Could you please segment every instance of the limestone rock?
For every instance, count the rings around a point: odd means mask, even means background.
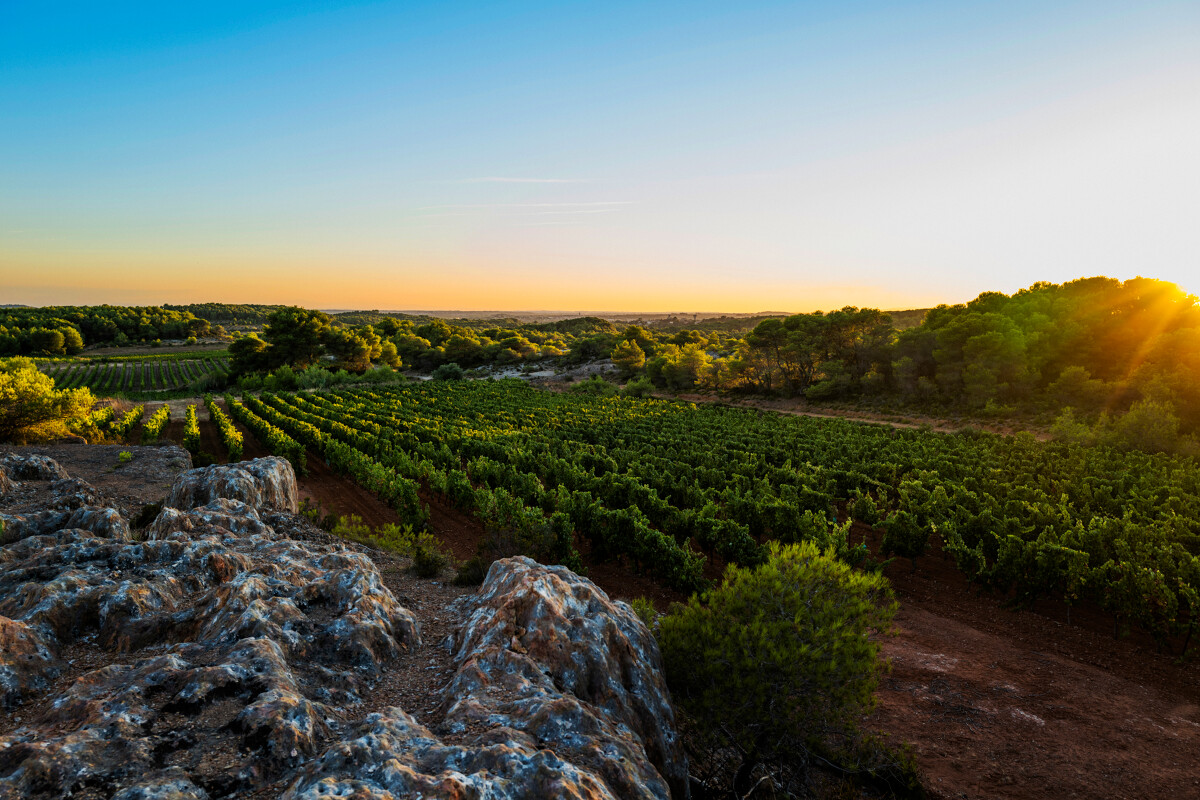
[[[215,499],[224,498],[241,501],[258,510],[270,509],[295,513],[298,509],[298,491],[294,470],[285,459],[272,456],[234,464],[213,466],[189,470],[177,476],[164,503],[165,507],[187,510],[204,505]]]
[[[320,796],[457,798],[467,796],[506,798],[666,799],[687,797],[687,758],[678,739],[656,641],[627,605],[613,602],[598,587],[563,567],[545,567],[523,556],[494,562],[477,597],[469,599],[476,608],[454,638],[456,674],[444,693],[445,720],[437,730],[460,741],[448,746],[398,708],[370,717],[352,740],[336,744],[307,766],[285,796],[291,800],[314,800]]]
[[[10,707],[18,704],[28,696],[48,688],[48,678],[57,674],[54,656],[40,633],[24,622],[0,616],[0,705]]]
[[[614,795],[600,779],[548,750],[538,748],[531,739],[514,734],[508,742],[482,743],[473,746],[445,745],[403,710],[392,707],[369,717],[353,738],[329,748],[283,795],[283,800],[317,800],[328,797],[352,797],[358,800],[392,800],[396,798],[454,799],[485,796],[491,800],[523,800],[565,798],[576,800],[613,800]]]
[[[0,670],[6,702],[17,703],[61,673],[64,652],[106,654],[110,665],[77,674],[58,694],[28,709],[29,721],[0,738],[0,798],[63,797],[87,784],[132,798],[190,798],[249,789],[292,769],[324,748],[343,713],[402,650],[419,645],[417,620],[393,598],[368,557],[339,546],[317,545],[282,538],[254,516],[234,523],[240,502],[220,500],[184,516],[192,527],[145,542],[116,542],[77,528],[28,537],[0,549],[0,641],[6,660],[20,662],[21,670]],[[163,765],[182,770],[147,781],[147,776]],[[228,525],[253,533],[234,534]],[[222,517],[229,525],[207,524]]]
[[[50,485],[53,499],[53,505],[58,508],[74,510],[84,506],[109,506],[110,502],[103,494],[84,480],[74,478],[54,480]]]
[[[68,479],[69,476],[64,468],[55,461],[47,456],[32,454],[23,455],[14,453],[6,456],[0,461],[0,467],[6,471],[11,479],[20,480],[45,480]]]
[[[223,498],[218,498],[201,507],[186,511],[164,506],[147,531],[147,538],[153,540],[168,538],[173,533],[195,531],[209,531],[215,528],[238,535],[257,536],[274,536],[270,527],[263,522],[254,508],[240,501]]]
[[[3,541],[9,542],[68,529],[81,529],[109,539],[129,540],[131,536],[129,524],[117,509],[95,506],[81,506],[71,510],[50,510],[29,514],[0,515],[0,519],[4,524]]]

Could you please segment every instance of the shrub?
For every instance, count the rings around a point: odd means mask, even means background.
[[[357,515],[339,518],[331,530],[334,535],[394,553],[412,559],[412,571],[420,577],[427,578],[435,577],[450,564],[450,558],[440,541],[429,531],[416,531],[410,526],[387,524],[373,530]]]
[[[616,386],[604,380],[598,375],[593,374],[591,377],[574,385],[567,390],[572,393],[603,397],[608,397],[616,395],[618,390]]]
[[[633,599],[630,604],[633,611],[646,627],[652,630],[656,627],[657,619],[658,615],[654,604],[652,600],[644,596],[640,596]]]
[[[637,379],[629,381],[621,391],[621,395],[629,397],[644,397],[650,395],[654,389],[653,383],[647,377],[643,376]]]
[[[481,552],[460,565],[454,579],[455,585],[474,586],[482,584],[493,560]]]
[[[196,406],[192,405],[187,405],[183,438],[183,446],[195,457],[200,455],[201,438],[196,410]],[[210,464],[212,458],[209,454]]]
[[[441,365],[434,369],[431,375],[432,380],[447,381],[457,381],[465,379],[465,372],[461,366],[454,362],[451,362]]]
[[[133,458],[133,454],[129,451],[121,451],[118,455],[118,463],[123,465],[131,462]]]
[[[738,796],[746,795],[753,770],[760,764],[806,764],[817,757],[828,759],[836,748],[830,742],[856,733],[856,720],[871,707],[881,665],[878,644],[869,634],[888,629],[897,604],[884,577],[859,572],[808,542],[795,545],[770,544],[767,563],[754,568],[728,567],[722,585],[677,607],[659,621],[659,640],[671,693],[706,737],[719,740],[742,755],[733,783]]]

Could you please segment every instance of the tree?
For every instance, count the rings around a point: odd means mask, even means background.
[[[230,369],[234,375],[243,375],[267,369],[268,364],[266,350],[267,344],[254,334],[236,339],[229,347],[229,353],[231,360]]]
[[[635,341],[626,339],[619,342],[612,352],[611,356],[614,364],[620,371],[623,378],[631,378],[644,368],[646,361],[645,353]]]
[[[67,390],[55,390],[53,379],[39,371],[31,360],[24,358],[0,359],[0,441],[15,441],[20,442],[49,439],[66,435],[72,428],[86,423],[94,402],[91,392],[86,388]]]
[[[768,562],[755,568],[728,566],[722,585],[678,607],[661,621],[659,640],[671,694],[703,730],[738,750],[743,758],[733,784],[739,798],[748,792],[751,773],[759,763],[803,763],[812,753],[828,753],[830,737],[854,733],[856,720],[871,706],[881,664],[878,658],[879,644],[868,634],[888,629],[896,606],[886,580],[880,574],[859,572],[809,541],[795,545],[770,544]]]
[[[269,346],[267,354],[268,366],[272,368],[286,364],[303,368],[315,363],[323,353],[323,341],[332,324],[332,318],[323,312],[295,307],[286,307],[271,313],[262,335]]]

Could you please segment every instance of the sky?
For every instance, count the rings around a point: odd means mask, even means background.
[[[1200,292],[1200,2],[1138,2],[703,2],[325,2],[85,3],[0,0],[0,304],[292,303],[320,308],[791,312],[855,305],[897,309],[967,301],[978,294],[1094,275],[1157,277]]]

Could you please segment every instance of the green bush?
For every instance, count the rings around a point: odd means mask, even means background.
[[[88,423],[95,400],[87,388],[56,390],[53,379],[39,371],[32,360],[24,358],[0,359],[0,441],[24,442],[47,440],[66,435]]]
[[[493,560],[480,552],[460,565],[454,579],[455,585],[468,586],[476,586],[482,584]]]
[[[387,524],[372,530],[357,514],[339,519],[332,529],[334,535],[394,553],[412,559],[412,571],[420,577],[427,578],[435,577],[450,564],[450,558],[440,541],[429,531],[414,531],[412,527],[392,524]]]
[[[132,452],[128,451],[122,451],[118,453],[118,463],[123,465],[131,462],[133,458]]]
[[[571,393],[602,397],[610,397],[616,395],[618,391],[616,386],[606,381],[598,375],[594,374],[591,377],[572,386],[567,390]]]
[[[646,627],[652,630],[656,627],[658,615],[653,600],[644,596],[640,596],[633,599],[630,604],[633,611]]]
[[[447,381],[457,381],[465,379],[465,371],[461,366],[453,362],[439,365],[431,374],[432,380]]]
[[[758,764],[795,764],[829,756],[836,748],[835,740],[856,734],[856,721],[871,707],[878,676],[884,667],[878,657],[879,645],[870,634],[888,630],[896,605],[884,577],[857,571],[810,542],[793,545],[770,544],[767,563],[754,568],[728,567],[722,585],[673,608],[659,623],[658,636],[671,693],[702,732],[743,754],[732,788],[744,797],[753,771]]]
[[[655,388],[653,384],[647,377],[643,376],[637,379],[629,381],[621,391],[621,395],[629,397],[645,397],[651,394]]]

